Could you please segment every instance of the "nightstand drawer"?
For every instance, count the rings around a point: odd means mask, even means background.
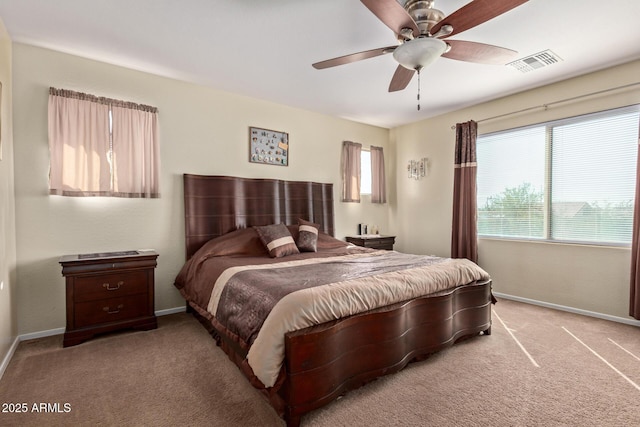
[[[100,324],[130,319],[134,318],[148,312],[148,298],[146,294],[136,295],[77,303],[75,305],[75,327],[78,328]]]
[[[346,241],[355,245],[373,249],[393,250],[393,246],[395,241],[395,236],[347,236]]]
[[[74,286],[74,301],[78,302],[95,300],[139,294],[147,292],[148,284],[147,272],[143,270],[137,271],[109,274],[80,277],[76,278]]]
[[[379,249],[392,250],[393,246],[393,241],[383,241],[377,240],[379,241],[365,241],[364,245],[362,246],[375,249]]]

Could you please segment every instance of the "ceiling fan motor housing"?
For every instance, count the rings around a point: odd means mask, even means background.
[[[421,34],[424,35],[430,34],[431,29],[445,17],[444,13],[438,9],[434,9],[434,0],[408,0],[402,5],[415,22],[419,29]]]

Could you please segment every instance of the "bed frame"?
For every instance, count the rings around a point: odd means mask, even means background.
[[[381,376],[399,371],[411,361],[419,360],[462,339],[491,332],[491,281],[485,281],[461,286],[455,289],[397,304],[286,334],[285,347],[284,375],[274,387],[261,390],[279,415],[284,418],[288,426],[299,426],[302,415],[327,404],[341,395]],[[301,218],[320,224],[322,231],[334,236],[333,184],[184,174],[184,185],[186,254],[188,258],[208,240],[239,228],[277,223],[294,224]],[[255,385],[255,378],[251,378],[243,363],[244,357],[235,350],[235,346],[199,315],[196,307],[192,311],[217,339],[221,347]]]

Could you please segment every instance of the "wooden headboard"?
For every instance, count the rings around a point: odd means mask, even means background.
[[[184,174],[184,194],[186,255],[188,259],[208,240],[240,228],[281,223],[289,225],[297,224],[300,218],[320,224],[323,232],[334,235],[333,184],[297,181],[287,181],[271,179],[256,179],[225,176],[213,176]]]

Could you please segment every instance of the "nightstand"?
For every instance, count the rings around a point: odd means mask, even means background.
[[[378,249],[393,250],[393,246],[395,241],[395,236],[371,235],[359,235],[357,236],[347,236],[346,241],[355,245],[371,248]]]
[[[63,347],[79,344],[99,333],[103,333],[128,328],[143,330],[156,329],[157,321],[154,311],[154,270],[156,266],[158,254],[154,251],[125,251],[62,256],[59,261],[62,266],[62,274],[66,279],[66,329],[63,341]]]

